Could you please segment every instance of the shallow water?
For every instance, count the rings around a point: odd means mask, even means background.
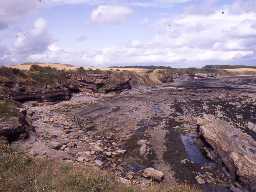
[[[207,160],[201,152],[197,145],[195,144],[195,140],[196,140],[195,136],[191,135],[187,135],[181,134],[181,139],[183,144],[185,148],[186,153],[188,157],[188,159],[196,164],[201,165],[203,165],[209,162],[209,160]]]

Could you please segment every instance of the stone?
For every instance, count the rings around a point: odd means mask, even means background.
[[[248,128],[256,133],[256,124],[252,123],[253,122],[248,122]]]
[[[130,180],[134,178],[134,172],[128,172],[127,174],[127,178]]]
[[[180,161],[182,162],[180,163],[185,164],[190,163],[190,160],[188,159],[184,159]]]
[[[116,151],[117,154],[121,154],[122,155],[126,153],[126,150],[120,150],[122,149]]]
[[[120,177],[119,180],[120,182],[126,185],[130,185],[131,183],[132,182],[127,179]]]
[[[112,155],[112,153],[111,152],[107,152],[105,153],[107,157],[111,157]]]
[[[104,163],[103,162],[99,160],[95,160],[96,165],[97,165],[101,167]]]
[[[52,141],[49,143],[49,147],[53,149],[57,150],[61,149],[62,145],[63,144],[56,141]]]
[[[77,158],[77,161],[80,162],[88,161],[88,158],[86,157],[81,156]]]
[[[227,168],[234,181],[237,178],[244,184],[252,191],[256,191],[256,141],[249,135],[245,133],[240,129],[235,127],[229,123],[221,119],[217,119],[211,115],[204,115],[203,118],[198,119],[199,128],[202,136],[205,140],[216,152],[222,160],[222,161]]]
[[[164,173],[160,171],[153,168],[147,168],[145,169],[144,169],[143,173],[143,177],[148,178],[150,178],[154,180],[159,182],[163,180],[164,178]]]
[[[62,150],[66,150],[64,149],[68,146],[66,145],[62,145],[60,149]]]
[[[141,146],[141,145],[145,145],[147,142],[147,140],[140,140],[136,143]]]
[[[93,145],[93,149],[97,152],[103,152],[104,151],[102,147],[98,144],[97,143],[94,147]]]
[[[195,178],[198,184],[205,184],[206,183],[204,179],[199,175],[198,174]]]
[[[147,150],[147,145],[146,144],[142,144],[139,150],[139,152],[140,156],[144,156],[146,154]]]
[[[126,153],[126,150],[119,150],[121,149],[117,150],[113,152],[112,153],[113,156],[120,156]]]

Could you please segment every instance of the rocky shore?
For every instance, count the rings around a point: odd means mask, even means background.
[[[103,74],[85,79],[78,75],[69,78],[73,81],[79,81],[79,92],[71,91],[67,98],[56,96],[54,100],[44,96],[43,99],[32,99],[14,108],[19,110],[13,113],[16,120],[11,118],[1,121],[1,128],[0,133],[13,148],[20,150],[34,157],[44,157],[86,166],[95,166],[113,173],[125,184],[138,184],[142,186],[150,185],[151,181],[171,184],[186,183],[200,187],[204,191],[255,191],[255,179],[256,161],[255,156],[256,146],[255,141],[256,137],[255,128],[256,100],[255,77],[239,78],[227,78],[196,80],[186,80],[178,79],[174,82],[170,82],[159,85],[143,86],[134,87],[135,81],[131,76],[113,77]],[[19,122],[13,124],[7,122]]]

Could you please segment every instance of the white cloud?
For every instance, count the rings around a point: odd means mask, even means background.
[[[106,4],[115,5],[131,6],[146,7],[154,7],[170,5],[177,4],[186,3],[191,1],[193,0],[132,0],[134,1],[126,0],[119,0],[121,1],[115,0],[44,0],[44,4],[45,3],[49,5],[53,5],[72,4],[79,4],[98,5]]]
[[[49,47],[49,45],[52,50],[54,48],[52,43],[54,42],[48,32],[46,20],[42,18],[38,18],[34,23],[33,27],[31,30],[18,33],[15,41],[11,51],[12,55],[13,62],[21,62],[23,61],[32,54],[44,53]]]
[[[48,32],[47,22],[43,19],[38,19],[34,24],[31,30],[19,33],[13,46],[9,52],[0,47],[0,62],[7,62],[8,59],[13,62],[33,61],[46,62],[57,62],[93,66],[152,64],[179,66],[201,66],[207,64],[252,64],[256,59],[256,20],[255,3],[251,0],[245,1],[239,0],[235,1],[232,5],[217,7],[218,0],[209,0],[201,5],[196,11],[189,8],[177,14],[166,15],[155,24],[152,23],[151,15],[146,15],[145,19],[142,23],[150,25],[154,25],[156,30],[152,34],[152,40],[147,40],[137,39],[123,45],[119,45],[102,48],[75,50],[70,47],[67,49],[56,44],[52,39]],[[189,2],[186,0],[151,0],[147,1],[141,0],[128,1],[102,0],[47,0],[51,4],[60,4],[67,3],[76,4],[85,3],[96,6],[91,15],[92,22],[97,23],[118,23],[123,21],[133,13],[133,10],[140,10],[132,6],[149,7],[155,6],[158,7]],[[0,27],[5,27],[0,18]],[[192,2],[197,2],[200,0],[196,0]]]
[[[10,23],[14,22],[19,19],[23,16],[28,14],[35,10],[39,5],[39,1],[37,0],[1,0],[0,3],[0,30],[7,27]]]
[[[91,21],[95,23],[118,23],[124,21],[128,16],[132,14],[132,12],[133,12],[131,8],[123,6],[111,5],[101,5],[92,11],[91,16]]]
[[[146,42],[135,40],[123,46],[113,46],[108,48],[93,50],[86,50],[79,52],[74,51],[62,53],[63,51],[53,53],[49,51],[46,55],[37,55],[37,58],[52,60],[60,58],[68,59],[69,62],[78,64],[102,66],[119,65],[154,64],[163,64],[183,66],[201,66],[205,64],[231,64],[236,63],[251,64],[246,62],[250,61],[255,61],[256,39],[256,13],[252,12],[238,13],[229,12],[229,10],[225,10],[224,16],[220,11],[207,15],[195,14],[184,14],[174,17],[161,19],[156,25],[158,32],[152,41]]]

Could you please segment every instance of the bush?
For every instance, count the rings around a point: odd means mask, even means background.
[[[66,81],[66,73],[63,71],[58,70],[54,68],[48,67],[41,67],[37,65],[32,65],[28,73],[28,75],[32,77],[33,81],[34,81],[38,84],[48,84],[53,85],[60,81]]]

